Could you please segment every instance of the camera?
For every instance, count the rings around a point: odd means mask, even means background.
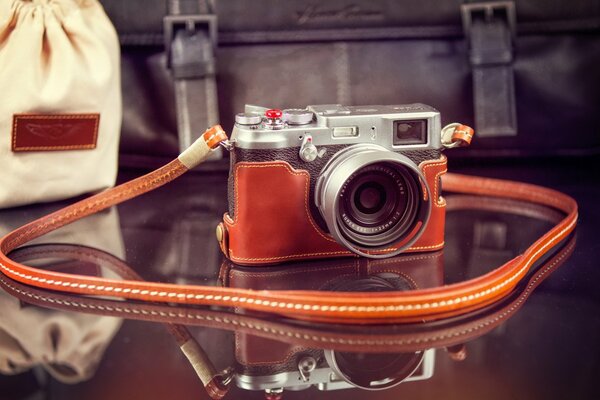
[[[247,265],[283,262],[293,260],[359,255],[374,258],[387,258],[403,252],[436,250],[443,247],[445,203],[440,194],[441,188],[440,178],[447,166],[442,139],[441,119],[438,111],[424,103],[392,106],[355,106],[327,105],[309,106],[305,109],[279,110],[247,105],[245,112],[237,115],[231,137],[231,161],[228,185],[229,209],[216,230],[222,251],[234,262]]]
[[[355,341],[343,336],[322,342],[323,348],[317,348],[302,342],[302,335],[288,337],[288,341],[282,341],[245,332],[235,332],[235,355],[236,361],[234,382],[242,389],[264,391],[268,394],[291,390],[303,390],[312,387],[325,391],[341,389],[359,388],[369,390],[381,390],[393,387],[403,382],[429,379],[433,375],[435,360],[435,349],[403,352],[375,345],[369,342],[368,332],[363,332],[360,340]],[[374,292],[391,291],[405,291],[438,287],[444,283],[444,268],[443,251],[436,251],[417,256],[406,254],[386,259],[348,258],[298,262],[277,266],[241,266],[225,259],[218,274],[221,286],[257,290],[304,290]],[[356,332],[349,329],[346,333]]]

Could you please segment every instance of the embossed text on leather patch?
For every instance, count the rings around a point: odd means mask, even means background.
[[[100,114],[94,113],[90,114],[13,114],[12,145],[12,152],[18,152],[74,150],[92,149],[96,147]]]

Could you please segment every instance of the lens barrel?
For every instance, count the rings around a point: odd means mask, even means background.
[[[431,210],[430,193],[421,172],[415,164],[405,156],[376,145],[362,144],[349,147],[337,153],[325,167],[317,181],[315,189],[315,201],[324,219],[331,234],[337,241],[355,253],[372,258],[388,257],[400,253],[414,243],[424,230]],[[399,248],[395,246],[406,239]]]

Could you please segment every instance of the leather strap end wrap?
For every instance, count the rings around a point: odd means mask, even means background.
[[[198,376],[205,385],[208,385],[210,381],[212,381],[217,372],[211,367],[213,366],[207,367],[206,361],[207,357],[204,351],[194,339],[190,338],[184,344],[180,346],[181,350],[188,359]]]
[[[211,151],[211,148],[207,144],[203,137],[200,137],[189,147],[178,156],[178,160],[188,169],[192,169],[201,163],[205,159],[207,158]]]
[[[474,135],[474,131],[471,127],[464,125],[459,125],[454,131],[451,138],[453,142],[460,142],[462,146],[468,146],[471,142]]]
[[[192,169],[204,161],[213,150],[218,147],[221,142],[228,139],[224,131],[220,125],[216,125],[206,130],[190,147],[189,147],[178,156],[178,160],[188,169]]]
[[[220,143],[228,139],[227,135],[223,129],[220,125],[214,125],[203,133],[202,137],[205,141],[209,148],[214,149],[218,147]]]
[[[208,394],[213,400],[220,400],[226,395],[228,391],[228,387],[222,384],[220,378],[216,375],[205,387]]]
[[[221,385],[220,379],[209,358],[197,341],[190,337],[180,348],[189,361],[198,376],[203,383],[207,392],[211,399],[218,400],[224,397],[228,390],[228,388],[222,384]]]
[[[459,123],[455,122],[447,125],[443,128],[441,132],[442,144],[447,148],[451,148],[469,146],[475,134],[474,129],[469,126]]]

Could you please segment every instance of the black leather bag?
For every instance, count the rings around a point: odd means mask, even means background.
[[[238,0],[189,1],[141,0],[101,0],[119,33],[123,48],[123,68],[124,116],[122,150],[124,164],[143,163],[149,158],[170,157],[208,125],[219,122],[229,131],[235,115],[246,103],[278,108],[301,107],[311,104],[343,103],[348,105],[426,103],[442,111],[443,123],[458,121],[475,126],[478,136],[468,151],[452,153],[457,156],[595,155],[600,148],[600,113],[600,8],[597,1],[530,0],[490,2],[472,2],[423,0],[398,2],[355,0],[316,1]]]

